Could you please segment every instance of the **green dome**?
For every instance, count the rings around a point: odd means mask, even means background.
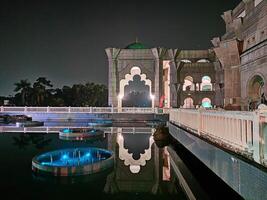
[[[146,48],[142,43],[138,42],[133,42],[135,43],[130,44],[125,48],[127,49],[146,49]]]

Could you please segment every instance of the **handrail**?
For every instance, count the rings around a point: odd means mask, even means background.
[[[227,111],[223,110],[187,109],[170,109],[170,121],[195,133],[202,137],[213,140],[213,141],[230,148],[232,150],[236,150],[240,152],[245,154],[252,155],[254,160],[255,161],[262,164],[264,160],[264,154],[266,158],[267,152],[262,151],[266,142],[264,140],[263,129],[264,125],[267,121],[267,110],[258,110],[253,112],[243,111]]]
[[[136,107],[121,107],[123,108],[115,107],[26,107],[28,106],[22,107],[7,107],[1,106],[0,109],[0,113],[11,113],[22,112],[27,113],[31,112],[38,113],[85,113],[142,113],[140,114],[147,113],[164,114],[168,113],[168,109],[162,108],[150,108],[144,107],[146,108]]]

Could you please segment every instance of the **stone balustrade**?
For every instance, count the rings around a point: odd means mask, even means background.
[[[139,113],[143,114],[147,113],[164,114],[168,113],[168,109],[157,108],[147,107],[118,107],[26,107],[28,106],[22,107],[7,107],[1,106],[0,109],[0,113],[12,113],[23,112],[28,113],[32,112],[39,113]]]
[[[265,137],[264,130],[267,120],[267,112],[264,110],[259,110],[252,112],[215,110],[195,109],[170,109],[170,122],[171,122],[192,132],[196,134],[220,145],[226,148],[236,152],[240,153],[249,157],[258,163],[263,164],[266,162],[267,149],[265,145]]]

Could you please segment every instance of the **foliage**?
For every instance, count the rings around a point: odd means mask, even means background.
[[[106,86],[102,84],[97,84],[89,82],[85,84],[75,84],[72,86],[64,86],[60,89],[61,88],[52,89],[53,86],[50,80],[48,80],[44,77],[40,77],[32,84],[27,80],[21,80],[15,84],[15,88],[14,90],[16,93],[14,97],[10,99],[14,105],[21,106],[107,106],[108,91]]]

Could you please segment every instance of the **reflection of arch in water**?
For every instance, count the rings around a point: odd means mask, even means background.
[[[119,146],[119,156],[120,160],[123,160],[125,166],[129,166],[130,171],[135,174],[135,173],[139,173],[141,169],[141,166],[145,166],[147,161],[151,159],[151,149],[152,145],[154,142],[154,140],[152,136],[149,137],[149,145],[148,149],[146,149],[143,151],[145,152],[140,154],[140,158],[137,160],[136,161],[133,157],[133,153],[129,153],[128,148],[127,150],[124,146],[124,138],[122,134],[118,130],[117,137],[117,142]]]
[[[261,96],[264,92],[264,87],[265,83],[263,77],[261,75],[257,74],[252,77],[248,83],[247,89],[248,95],[248,96],[251,100],[252,102],[255,101],[259,101],[261,97]]]

